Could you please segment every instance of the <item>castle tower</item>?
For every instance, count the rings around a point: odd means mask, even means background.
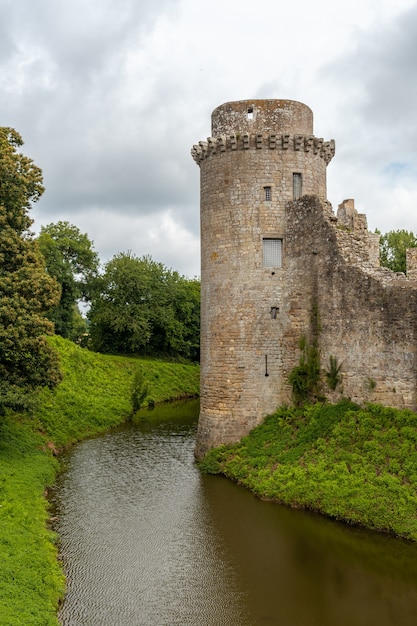
[[[192,147],[192,155],[201,170],[201,405],[197,439],[196,455],[201,456],[213,446],[237,441],[288,399],[288,370],[294,363],[289,361],[284,339],[290,327],[297,323],[288,306],[285,230],[286,203],[305,195],[314,195],[326,200],[326,167],[335,153],[334,141],[326,142],[313,136],[313,114],[309,107],[301,103],[287,100],[246,100],[222,104],[212,112],[212,136]]]

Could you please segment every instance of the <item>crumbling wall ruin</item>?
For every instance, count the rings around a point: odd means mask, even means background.
[[[313,303],[317,303],[320,325],[319,344],[322,366],[326,368],[330,355],[335,356],[342,367],[342,383],[337,393],[360,403],[370,401],[394,407],[416,409],[417,349],[417,280],[391,271],[380,267],[375,253],[377,236],[368,232],[363,218],[356,213],[352,203],[349,207],[349,221],[347,225],[345,206],[335,217],[330,204],[315,197],[306,197],[287,205],[287,221],[286,236],[288,297],[303,313],[303,322],[297,330],[308,334],[310,325],[309,316]],[[288,350],[293,348],[293,331],[289,329]]]

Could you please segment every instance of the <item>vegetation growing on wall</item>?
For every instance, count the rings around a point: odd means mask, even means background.
[[[299,407],[308,402],[313,402],[322,399],[321,382],[321,362],[319,350],[319,344],[320,324],[318,307],[316,298],[314,298],[310,317],[311,324],[310,337],[310,342],[305,335],[301,336],[299,342],[300,355],[298,365],[293,368],[289,375],[289,381],[292,387],[292,393],[294,404]]]
[[[321,360],[319,348],[319,340],[321,329],[320,319],[317,300],[314,296],[310,318],[310,342],[305,335],[301,336],[299,342],[300,355],[298,365],[293,368],[289,375],[289,381],[292,387],[292,398],[295,406],[299,407],[305,404],[325,400],[322,383],[323,378],[331,391],[335,391],[342,381],[341,371],[342,365],[338,361],[337,357],[333,355],[329,355],[328,365],[326,370],[322,371],[321,366]]]
[[[325,372],[326,381],[329,387],[334,392],[338,386],[342,382],[341,371],[342,364],[339,364],[338,359],[333,355],[329,355],[329,361],[328,368]]]
[[[292,387],[292,394],[295,406],[301,406],[309,401],[313,401],[318,399],[320,395],[320,357],[318,349],[317,342],[308,343],[306,337],[302,336],[299,341],[300,355],[298,365],[293,368],[289,376],[289,381]]]

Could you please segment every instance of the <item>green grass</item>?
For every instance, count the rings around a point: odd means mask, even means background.
[[[145,403],[153,403],[182,397],[199,395],[199,366],[94,354],[58,337],[52,337],[51,342],[59,350],[64,379],[55,391],[44,390],[39,395],[39,406],[34,416],[9,414],[0,422],[0,626],[57,626],[57,605],[64,592],[65,582],[57,557],[56,536],[48,527],[48,510],[45,490],[54,482],[60,464],[51,452],[91,435],[98,434],[129,419],[132,412],[131,398],[134,375],[138,368],[142,370],[147,390]]]
[[[41,428],[47,436],[58,448],[93,434],[101,432],[128,419],[132,412],[132,388],[135,372],[139,367],[142,371],[148,391],[144,403],[156,403],[188,396],[196,396],[199,392],[199,367],[195,365],[99,354],[80,348],[71,342],[56,336],[51,338],[51,343],[59,350],[64,378],[59,387],[52,391],[45,389],[40,395],[41,405],[37,412]]]
[[[316,405],[297,409],[281,408],[236,445],[219,447],[209,452],[201,463],[202,470],[213,473],[221,473],[253,491],[257,496],[296,507],[307,508],[350,523],[381,531],[386,531],[408,539],[417,540],[417,414],[406,410],[402,411],[370,404],[364,408],[344,400],[336,405]]]
[[[53,481],[58,464],[52,456],[43,451],[44,443],[42,437],[32,430],[31,424],[16,420],[15,416],[8,416],[2,423],[0,433],[0,623],[9,626],[29,624],[47,626],[57,624],[55,617],[57,602],[64,589],[64,580],[56,559],[55,536],[47,528],[47,504],[44,495],[46,485],[50,485]]]

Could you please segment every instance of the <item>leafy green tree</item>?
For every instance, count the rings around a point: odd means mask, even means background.
[[[56,279],[61,287],[61,294],[59,304],[51,310],[47,317],[55,323],[55,332],[63,337],[76,340],[86,331],[86,323],[81,316],[77,302],[83,298],[84,302],[89,300],[89,287],[97,274],[99,263],[98,255],[93,248],[93,244],[86,234],[81,233],[79,228],[65,221],[61,221],[42,227],[38,239],[38,243],[45,260],[48,273]]]
[[[150,343],[153,353],[164,353],[182,356],[194,360],[199,360],[200,340],[200,281],[196,279],[187,279],[176,272],[166,270],[164,288],[164,295],[167,303],[157,311],[153,321],[153,332]]]
[[[27,157],[17,152],[23,142],[19,134],[11,128],[1,127],[0,132],[0,413],[4,413],[6,406],[21,410],[29,405],[35,389],[42,386],[54,387],[61,379],[57,355],[47,343],[44,335],[53,334],[53,324],[45,318],[45,313],[59,301],[59,287],[55,280],[46,273],[44,260],[29,230],[32,223],[29,213],[32,203],[38,201],[43,191],[41,170]]]
[[[417,247],[417,238],[411,231],[401,230],[390,231],[382,236],[377,229],[376,233],[380,234],[380,262],[383,267],[387,267],[395,272],[401,272],[406,273],[406,249]]]
[[[199,340],[200,291],[199,281],[186,278],[145,256],[140,258],[130,253],[120,253],[106,264],[104,274],[97,280],[97,291],[92,300],[89,316],[92,346],[95,350],[103,352],[162,355],[198,360]]]

